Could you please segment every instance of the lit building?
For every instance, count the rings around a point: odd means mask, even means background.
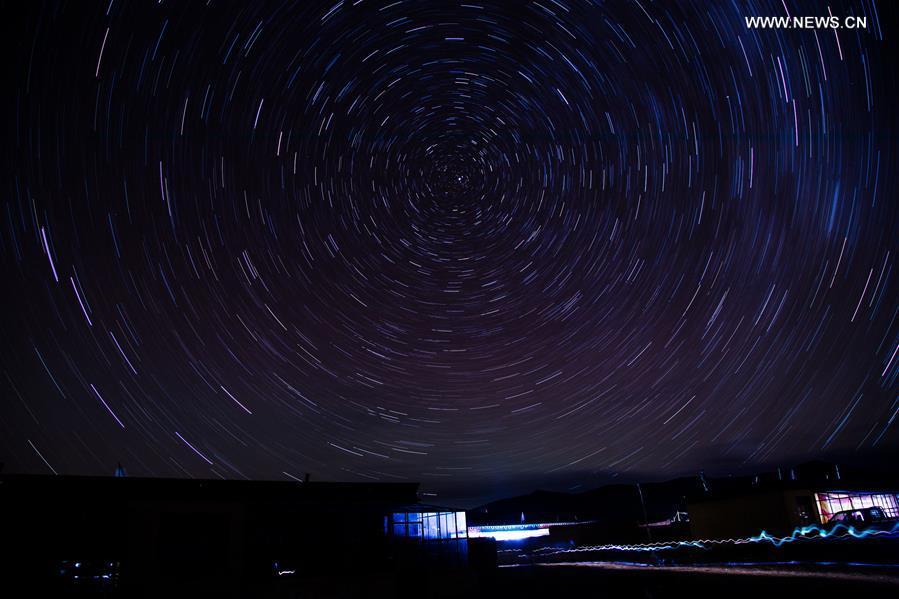
[[[466,566],[469,558],[468,536],[465,512],[446,508],[419,504],[414,504],[404,508],[396,508],[384,517],[384,532],[399,556],[409,551],[425,556],[434,563],[440,563],[446,566]]]
[[[36,581],[43,572],[59,573],[46,584],[82,583],[89,579],[121,590],[122,596],[160,596],[177,589],[177,595],[227,594],[243,585],[275,584],[288,589],[303,585],[324,585],[350,571],[365,579],[404,589],[414,578],[409,573],[450,569],[455,572],[470,564],[465,512],[416,504],[418,483],[361,483],[171,479],[13,475],[0,475],[0,511],[7,516],[2,531],[4,542],[16,547],[16,570],[33,573]],[[476,557],[489,565],[491,556],[478,548]],[[360,588],[343,596],[362,596]]]
[[[473,526],[469,528],[469,537],[474,538],[479,538],[483,537],[492,538],[498,541],[515,541],[550,535],[550,527],[557,526],[568,526],[580,524],[575,522],[573,523],[529,523],[498,525],[489,525]]]
[[[845,488],[836,490],[822,486],[817,488],[806,486],[797,481],[784,481],[757,489],[719,494],[697,499],[688,505],[690,527],[693,538],[704,539],[715,539],[756,535],[763,531],[772,534],[789,534],[797,527],[831,524],[843,520],[843,516],[834,519],[835,514],[855,510],[867,510],[869,517],[872,509],[884,519],[899,519],[899,495],[895,491],[873,490],[869,487]],[[867,524],[868,517],[860,514],[858,518],[847,520],[857,526]]]
[[[385,533],[394,537],[414,539],[420,541],[459,540],[468,538],[466,520],[466,515],[464,511],[451,511],[446,508],[442,508],[416,504],[400,511],[396,511],[385,517]]]
[[[817,508],[820,523],[827,523],[833,518],[834,514],[845,511],[876,507],[881,509],[887,518],[899,518],[899,495],[892,493],[854,491],[832,491],[815,493],[815,504]]]

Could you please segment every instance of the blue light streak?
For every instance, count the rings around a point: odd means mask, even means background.
[[[831,527],[824,528],[814,525],[795,528],[791,534],[781,537],[771,535],[764,530],[755,536],[740,538],[691,540],[636,544],[612,544],[574,547],[565,549],[551,548],[538,548],[534,552],[543,555],[604,551],[639,552],[652,552],[686,548],[710,549],[715,546],[769,543],[776,548],[797,541],[861,539],[872,537],[888,537],[899,536],[899,521],[889,529],[872,527],[860,530],[841,523]]]

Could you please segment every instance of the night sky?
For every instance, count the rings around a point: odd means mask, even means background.
[[[6,5],[5,182],[0,223],[3,313],[0,319],[0,458],[7,472],[111,475],[120,461],[130,475],[287,480],[420,481],[430,500],[471,502],[534,488],[585,489],[609,480],[662,479],[685,473],[745,471],[815,456],[895,456],[899,439],[899,274],[899,152],[895,61],[889,58],[898,29],[890,6],[872,3],[573,1],[123,2]],[[744,16],[867,16],[867,29],[749,29]]]

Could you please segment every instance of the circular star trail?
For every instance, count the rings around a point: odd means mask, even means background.
[[[815,455],[868,455],[897,447],[897,321],[896,82],[887,57],[895,26],[887,8],[867,1],[829,4],[787,2],[378,2],[130,2],[42,4],[14,21],[12,84],[7,103],[7,185],[0,228],[4,282],[1,448],[10,471],[110,474],[117,461],[137,475],[248,478],[415,481],[442,497],[488,496],[531,482],[573,489],[615,475],[665,477],[702,468],[747,468]],[[865,28],[752,28],[746,16],[829,16],[866,18]]]

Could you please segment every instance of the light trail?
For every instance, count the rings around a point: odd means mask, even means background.
[[[770,535],[764,530],[755,536],[740,538],[687,540],[637,544],[616,544],[592,545],[561,549],[549,547],[535,549],[532,553],[544,556],[563,554],[608,551],[633,552],[651,552],[687,548],[708,549],[717,546],[768,543],[776,547],[799,541],[860,539],[872,537],[890,537],[899,536],[899,521],[888,529],[870,527],[862,530],[843,524],[838,524],[831,528],[824,528],[815,525],[796,527],[790,535],[780,537]],[[519,549],[507,549],[498,552],[522,551]]]

